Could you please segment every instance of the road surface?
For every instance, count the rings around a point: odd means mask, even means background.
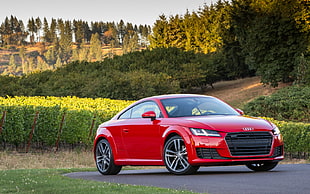
[[[197,173],[198,174],[180,176],[171,174],[164,168],[137,170],[123,170],[117,175],[104,176],[97,172],[78,172],[66,174],[68,177],[106,182],[150,186],[184,190],[188,190],[199,193],[220,194],[268,194],[266,193],[275,194],[289,193],[293,194],[306,194],[310,193],[310,164],[280,164],[274,170],[267,172],[253,172],[244,166],[206,167],[201,167]]]

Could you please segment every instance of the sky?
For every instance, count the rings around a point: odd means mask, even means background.
[[[199,8],[217,1],[218,0],[0,0],[0,24],[4,21],[5,17],[9,17],[12,15],[23,21],[25,25],[31,17],[35,18],[40,17],[41,21],[45,16],[49,23],[51,18],[57,19],[61,18],[64,20],[81,20],[91,22],[99,21],[108,22],[118,22],[122,19],[126,23],[128,22],[133,24],[142,25],[146,24],[152,26],[159,17],[159,16],[163,14],[167,16],[179,14],[180,15],[184,15],[187,9],[189,12],[198,11]]]

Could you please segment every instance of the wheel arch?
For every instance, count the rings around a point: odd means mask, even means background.
[[[164,132],[162,137],[164,141],[163,140],[162,155],[164,154],[164,147],[168,140],[174,136],[180,136],[184,141],[186,145],[189,158],[189,162],[191,163],[193,156],[195,153],[194,148],[192,144],[192,140],[190,132],[187,129],[186,131],[186,127],[180,126],[173,126]]]
[[[111,147],[113,155],[114,155],[114,161],[117,157],[117,151],[115,142],[111,134],[108,130],[101,130],[102,133],[96,136],[95,141],[94,139],[94,144],[93,148],[94,160],[95,158],[96,147],[99,141],[103,139],[106,139],[109,143]]]

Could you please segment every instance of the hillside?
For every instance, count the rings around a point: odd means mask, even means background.
[[[218,82],[214,84],[214,89],[210,88],[207,88],[204,94],[214,96],[219,98],[225,101],[231,105],[237,108],[241,108],[244,106],[243,105],[259,96],[265,95],[269,95],[286,86],[288,86],[288,84],[281,84],[276,88],[274,88],[269,86],[265,86],[261,83],[260,82],[260,77],[249,77],[251,78],[247,78],[229,81],[224,81]]]
[[[57,61],[58,54],[55,54],[59,51],[55,50],[55,45],[42,42],[31,45],[31,44],[24,46],[12,45],[4,47],[0,47],[0,74],[7,75],[11,74],[16,75],[20,75],[24,73],[28,73],[44,70],[52,69],[56,68],[55,64]],[[82,45],[72,44],[71,48],[70,48],[73,53],[76,52],[76,56],[70,55],[67,62],[62,61],[57,65],[60,66],[77,60],[98,61],[97,59],[91,57],[87,58],[82,58],[82,53],[83,49],[89,57],[91,55],[90,53],[91,47],[90,43]],[[101,53],[101,57],[102,59],[114,56],[115,55],[123,55],[123,50],[120,46],[112,48],[110,45],[103,45],[100,47]],[[27,72],[24,72],[26,66],[27,66]],[[24,64],[23,66],[23,61],[28,61]],[[143,47],[138,49],[141,50],[145,48]],[[50,56],[52,52],[54,56]],[[20,57],[24,54],[24,58]],[[26,64],[30,66],[25,65]]]

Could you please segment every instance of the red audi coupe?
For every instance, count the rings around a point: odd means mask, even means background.
[[[245,116],[241,110],[235,109],[217,98],[209,96],[188,94],[171,94],[144,98],[134,103],[120,112],[110,120],[100,125],[97,131],[96,137],[94,141],[94,157],[98,171],[103,175],[118,174],[124,165],[164,165],[171,173],[179,175],[196,173],[200,166],[231,165],[245,165],[250,169],[254,171],[268,171],[274,168],[284,157],[283,141],[279,129],[272,123],[263,119]]]

